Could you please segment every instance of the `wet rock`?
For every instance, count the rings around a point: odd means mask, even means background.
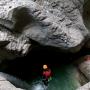
[[[14,35],[8,31],[7,30],[6,28],[1,27],[0,30],[1,30],[0,33],[0,50],[3,52],[0,52],[0,58],[1,60],[6,59],[10,59],[20,56],[25,55],[28,51],[28,49],[31,45],[30,40],[26,37],[22,35],[21,34],[18,38],[18,34],[17,36],[15,35]]]
[[[85,3],[83,7],[83,20],[85,25],[88,29],[90,32],[90,1],[89,0],[85,0]],[[89,39],[86,43],[85,46],[86,48],[90,48],[90,33],[88,37],[89,37]]]
[[[90,55],[87,55],[83,57],[81,61],[83,60],[83,62],[79,63],[79,68],[80,70],[85,76],[88,80],[89,82],[90,80]]]
[[[74,47],[75,48],[83,42],[84,42],[87,35],[88,35],[88,31],[84,25],[81,13],[81,9],[83,5],[83,2],[75,1],[76,0],[72,1],[69,0],[65,1],[60,0],[54,1],[43,1],[43,4],[38,3],[30,0],[24,1],[19,0],[17,1],[13,0],[11,1],[7,0],[3,1],[5,2],[1,1],[1,6],[3,7],[0,7],[1,12],[0,13],[0,18],[6,19],[11,21],[14,23],[13,26],[13,30],[16,30],[16,32],[21,31],[22,36],[24,36],[24,35],[30,38],[31,39],[36,41],[43,45],[57,47],[64,50],[68,50],[67,51],[72,48],[71,52],[72,51],[74,52],[80,50],[78,49],[74,51]],[[23,23],[23,21],[28,20],[28,17],[30,20],[32,16],[33,20],[34,21],[28,21],[28,23]],[[19,26],[24,26],[20,28]],[[19,17],[21,18],[19,21]],[[82,47],[81,45],[80,49]],[[10,28],[12,28],[11,26]],[[79,6],[81,7],[78,7]],[[21,17],[22,16],[24,17]],[[23,19],[25,20],[22,20]],[[10,50],[10,47],[9,48]]]
[[[32,43],[30,40],[33,40],[37,42],[42,45],[47,46],[58,47],[58,48],[63,50],[64,51],[76,52],[80,50],[84,44],[87,39],[85,38],[89,37],[89,31],[84,24],[82,16],[83,11],[83,7],[84,1],[82,0],[41,0],[40,2],[37,0],[1,0],[0,3],[0,52],[0,60],[11,59],[22,56],[26,54],[27,54],[31,47]],[[89,61],[87,61],[83,64],[80,64],[79,68],[83,73],[87,73],[86,75],[89,80],[90,78],[90,74],[88,74],[89,70],[88,67],[90,66]],[[88,70],[82,71],[85,69],[83,68],[88,69]],[[7,82],[11,80],[9,78]]]
[[[87,30],[90,30],[90,1],[89,0],[85,0],[85,2],[83,8],[83,18],[85,26],[89,29]]]
[[[27,90],[28,89],[29,90],[30,86],[25,82],[20,80],[21,79],[17,79],[17,78],[7,74],[0,72],[0,90]]]
[[[90,82],[77,89],[75,90],[90,90]]]

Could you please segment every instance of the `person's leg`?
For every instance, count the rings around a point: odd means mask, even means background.
[[[48,85],[48,79],[45,79],[44,83],[47,87]]]

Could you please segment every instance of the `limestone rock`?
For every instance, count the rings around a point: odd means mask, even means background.
[[[90,90],[90,82],[77,89],[75,90]]]
[[[21,35],[19,37],[11,34],[11,33],[7,31],[8,30],[4,28],[0,28],[1,32],[0,30],[0,50],[1,50],[0,54],[0,58],[1,60],[6,59],[11,59],[15,57],[21,56],[27,53],[28,51],[28,49],[31,45],[29,39]]]
[[[17,88],[14,86],[8,81],[0,81],[0,90],[25,90],[23,89]]]
[[[79,45],[81,45],[80,48],[82,47],[81,43],[85,41],[86,36],[88,35],[88,31],[84,25],[81,13],[82,12],[81,10],[83,5],[83,1],[80,2],[79,0],[78,1],[74,0],[55,0],[57,1],[52,0],[48,1],[42,0],[43,2],[43,4],[38,3],[31,0],[17,0],[19,1],[13,0],[4,0],[6,1],[1,1],[0,14],[0,18],[8,20],[13,22],[13,27],[9,27],[12,28],[14,29],[12,30],[16,30],[16,32],[21,31],[22,38],[24,36],[36,41],[43,45],[57,47],[64,50],[68,50],[72,48],[72,52],[74,47],[75,48]],[[32,16],[33,20],[34,21],[27,21],[29,22],[24,24],[22,21],[25,21],[25,23],[29,18],[30,20]],[[15,49],[15,47],[14,47],[11,48],[11,45],[10,43],[9,46],[7,46],[10,50],[10,48],[12,49],[13,48],[14,51]],[[7,27],[7,24],[5,24],[3,25]],[[20,26],[24,26],[23,27],[19,28]],[[18,47],[16,50],[19,50]],[[26,47],[29,45],[25,45]],[[79,5],[81,7],[78,7]],[[77,4],[78,6],[76,6]],[[20,47],[22,47],[21,45]],[[78,48],[77,50],[79,50]],[[25,20],[26,18],[26,21]],[[17,30],[16,29],[17,27]]]
[[[11,75],[0,72],[0,90],[29,90],[30,86],[25,82],[21,80],[16,78],[16,77],[11,76]]]
[[[79,62],[79,67],[80,71],[84,74],[89,81],[90,81],[90,55],[88,55],[84,57],[83,58],[84,61],[80,63]]]

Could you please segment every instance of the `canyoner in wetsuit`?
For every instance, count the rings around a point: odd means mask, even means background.
[[[43,65],[43,74],[42,72],[43,76],[43,81],[45,86],[46,85],[47,86],[49,82],[52,78],[50,77],[52,76],[51,73],[52,73],[50,67],[49,69],[47,65]]]

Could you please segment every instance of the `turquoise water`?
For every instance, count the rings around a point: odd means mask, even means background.
[[[48,87],[45,88],[42,83],[41,80],[38,79],[33,82],[33,86],[31,87],[35,87],[31,90],[76,90],[80,85],[76,77],[76,73],[75,75],[76,71],[74,67],[75,66],[67,66],[65,67],[58,68],[58,67],[53,69],[53,75],[52,79],[49,83]]]

